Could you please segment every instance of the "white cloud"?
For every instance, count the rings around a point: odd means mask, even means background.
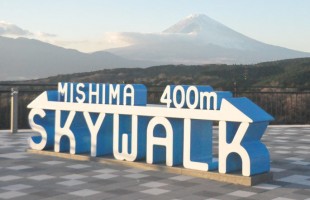
[[[159,43],[164,43],[183,42],[189,42],[197,38],[190,34],[164,33],[147,33],[125,32],[109,32],[97,37],[76,39],[72,40],[72,38],[63,38],[55,34],[47,33],[38,31],[36,32],[31,32],[16,25],[4,21],[0,21],[0,36],[10,37],[14,38],[21,37],[40,40],[41,41],[66,48],[75,49],[84,52],[91,52],[104,50],[108,49],[128,46],[133,45],[147,45]]]
[[[160,43],[164,43],[169,41],[170,43],[176,41],[180,42],[181,41],[185,42],[189,42],[193,40],[197,40],[198,38],[193,34],[185,34],[179,33],[181,34],[175,33],[146,33],[126,32],[120,32],[118,33],[110,33],[107,35],[107,39],[112,43],[116,44],[129,45],[144,45]]]
[[[5,36],[11,36],[15,37],[24,36],[30,36],[34,34],[32,33],[27,30],[21,28],[15,25],[4,21],[0,21],[0,35]]]
[[[74,40],[70,39],[62,38],[55,34],[48,33],[39,31],[35,32],[31,32],[16,25],[5,21],[0,21],[0,36],[8,37],[13,38],[23,37],[31,39],[35,39],[55,45],[60,46],[66,48],[75,49],[84,52],[93,52],[116,47],[120,47],[126,45],[125,43],[120,44],[119,42],[115,43],[116,39],[112,37],[112,38],[109,37],[113,35],[105,34],[103,36],[89,39],[87,38],[76,39]]]
[[[46,33],[42,32],[37,32],[33,35],[35,35],[39,37],[57,37],[57,35],[55,34]]]
[[[192,34],[163,33],[147,33],[125,32],[110,32],[102,34],[104,35],[91,38],[87,38],[78,40],[74,40],[61,38],[51,38],[43,40],[43,41],[60,46],[67,48],[74,49],[84,52],[92,52],[105,50],[115,48],[123,47],[133,45],[147,45],[164,43],[169,44],[173,44],[174,42],[179,43],[179,42],[188,43],[192,42],[194,40],[198,40],[198,37],[196,37]]]
[[[68,40],[60,39],[57,39],[53,40],[45,41],[55,45],[70,49],[74,49],[78,50],[82,52],[92,52],[102,50],[104,45],[101,41],[91,40],[86,40],[88,39],[82,40]]]
[[[58,35],[48,33],[40,32],[41,31],[35,32],[31,32],[16,25],[5,21],[0,21],[0,36],[12,37],[13,38],[22,37],[31,38],[35,39],[44,40],[47,38],[52,38],[57,36]]]

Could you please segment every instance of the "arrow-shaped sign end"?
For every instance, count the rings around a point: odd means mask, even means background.
[[[250,100],[247,98],[243,97],[241,98],[229,98],[223,99],[221,109],[221,111],[228,115],[233,115],[236,119],[236,121],[241,121],[253,123],[253,122],[272,121],[274,120],[274,118]]]
[[[27,108],[35,108],[39,107],[39,104],[41,108],[43,104],[47,102],[48,102],[48,98],[47,91],[46,91],[42,93],[35,99],[29,104],[28,104]]]

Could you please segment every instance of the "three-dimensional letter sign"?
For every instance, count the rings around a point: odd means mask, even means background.
[[[233,98],[231,93],[215,91],[209,86],[170,85],[166,87],[160,99],[161,105],[155,105],[147,104],[147,90],[144,85],[138,84],[66,83],[58,83],[58,91],[45,91],[27,106],[31,109],[29,116],[29,124],[34,131],[38,132],[40,136],[34,136],[29,139],[30,148],[37,150],[52,150],[56,152],[68,152],[72,154],[82,154],[89,153],[92,157],[112,155],[118,160],[133,162],[141,159],[150,164],[164,163],[168,166],[181,165],[185,168],[204,171],[217,171],[221,173],[229,173],[241,170],[243,176],[249,176],[269,172],[270,168],[270,159],[268,150],[265,145],[260,141],[270,121],[274,119],[263,110],[247,98]],[[213,121],[218,122],[218,153],[213,151]]]

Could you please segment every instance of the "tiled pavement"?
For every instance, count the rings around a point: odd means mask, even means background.
[[[208,199],[270,199],[277,200],[306,199],[310,200],[310,126],[298,127],[269,127],[263,138],[264,143],[268,146],[271,154],[271,170],[274,174],[274,180],[269,182],[250,187],[236,185],[157,171],[150,171],[115,165],[109,165],[100,163],[70,160],[47,156],[26,153],[27,144],[26,139],[33,134],[24,132],[11,135],[4,131],[0,131],[0,199],[20,199],[25,200],[46,199],[116,199],[120,200],[139,199],[181,199],[185,200]],[[218,131],[214,129],[215,136]]]

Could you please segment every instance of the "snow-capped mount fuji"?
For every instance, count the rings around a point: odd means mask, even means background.
[[[195,14],[187,17],[176,24],[167,29],[163,31],[163,33],[178,34],[184,34],[195,35],[197,42],[216,45],[227,48],[245,49],[250,48],[254,45],[263,45],[259,42],[245,36],[235,31],[203,14]]]
[[[227,29],[227,27],[218,22],[203,14],[193,14],[180,21],[174,25],[167,29],[162,32],[169,33],[194,33],[205,32],[209,30],[210,28],[215,29],[223,29],[221,28]]]
[[[310,57],[310,53],[302,52],[276,46],[266,44],[250,38],[242,34],[235,31],[203,14],[196,14],[189,16],[167,29],[161,33],[153,34],[129,33],[120,33],[122,37],[130,41],[134,41],[132,45],[125,47],[107,50],[117,55],[131,59],[142,60],[148,60],[155,61],[167,64],[200,64],[215,63],[238,64],[247,64],[284,59],[304,57]]]

